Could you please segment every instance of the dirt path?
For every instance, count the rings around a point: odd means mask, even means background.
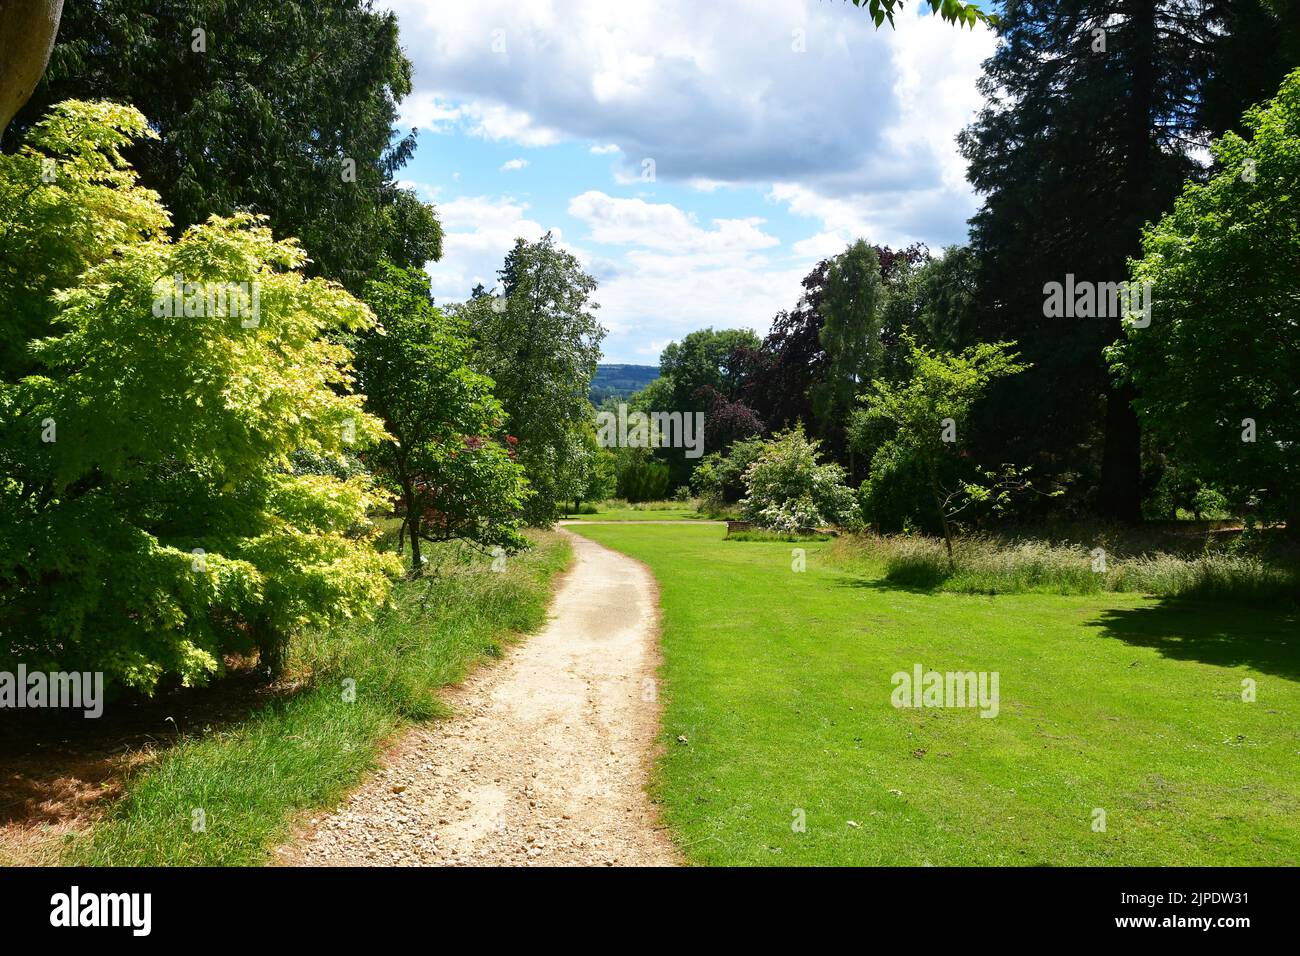
[[[408,733],[388,754],[383,768],[361,786],[337,813],[316,818],[295,843],[278,851],[278,862],[290,865],[670,865],[679,861],[644,792],[659,718],[654,676],[657,648],[657,588],[648,571],[636,561],[572,534],[575,562],[558,589],[546,629],[511,648],[500,663],[482,668],[446,696],[457,716]]]

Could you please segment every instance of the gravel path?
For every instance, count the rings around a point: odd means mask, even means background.
[[[508,650],[502,662],[478,669],[463,685],[445,694],[457,716],[409,732],[388,752],[383,768],[357,789],[338,812],[313,819],[293,843],[277,851],[279,864],[293,865],[673,865],[679,859],[644,792],[659,720],[654,670],[657,657],[657,587],[641,564],[584,538],[571,535],[576,561],[558,589],[547,628]]]

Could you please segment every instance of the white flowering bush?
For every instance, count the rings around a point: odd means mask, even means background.
[[[836,464],[818,463],[819,442],[808,438],[799,424],[764,443],[761,452],[745,472],[746,497],[739,502],[742,515],[759,526],[782,532],[790,532],[832,525],[855,528],[861,524],[860,513],[854,492],[845,484],[845,470]]]

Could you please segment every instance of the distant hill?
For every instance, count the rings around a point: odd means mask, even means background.
[[[608,397],[626,398],[660,376],[658,366],[623,364],[600,364],[593,379],[590,391],[590,399],[597,407]]]

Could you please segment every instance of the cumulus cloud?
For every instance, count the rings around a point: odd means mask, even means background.
[[[589,226],[591,240],[599,243],[635,246],[684,254],[742,255],[745,251],[776,246],[780,241],[759,229],[764,220],[755,217],[740,219],[714,219],[712,229],[701,228],[693,217],[672,204],[647,202],[638,198],[616,198],[595,190],[573,197],[568,208],[569,214]]]
[[[471,290],[478,282],[490,290],[497,282],[497,272],[501,267],[504,256],[518,236],[534,242],[547,231],[541,224],[526,215],[528,206],[509,197],[478,196],[458,198],[440,203],[437,210],[444,229],[443,259],[428,266],[433,294],[440,301],[460,301],[468,298]]]
[[[522,169],[529,165],[529,161],[522,158],[514,158],[507,161],[500,166],[500,171],[504,172]]]
[[[961,240],[976,203],[952,138],[982,102],[974,81],[996,43],[990,31],[957,29],[934,16],[900,16],[896,30],[875,30],[864,10],[822,0],[625,0],[475,0],[474,4],[433,5],[424,0],[388,0],[400,17],[404,44],[415,65],[416,92],[402,104],[402,122],[436,133],[454,133],[529,148],[574,140],[613,160],[614,181],[632,186],[644,181],[685,185],[700,194],[755,185],[766,200],[808,224],[805,236],[782,246],[763,217],[700,220],[671,203],[608,195],[597,182],[570,198],[567,212],[587,229],[574,242],[605,247],[584,261],[601,279],[601,320],[611,328],[611,359],[637,360],[636,350],[704,325],[766,328],[774,312],[797,299],[800,279],[813,263],[860,237],[897,246],[921,239],[935,245]],[[439,207],[447,228],[447,259],[430,270],[461,298],[476,280],[488,285],[516,233],[533,239],[546,231],[516,199],[483,198],[445,202]]]
[[[390,0],[399,15],[422,95],[403,114],[436,123],[461,122],[478,135],[534,146],[569,136],[618,146],[632,169],[644,158],[654,158],[661,178],[726,182],[802,181],[834,193],[898,188],[917,174],[944,184],[951,136],[977,100],[972,81],[980,61],[993,50],[993,37],[986,29],[960,30],[933,17],[900,16],[897,29],[876,30],[863,10],[814,0],[751,0],[700,4],[696,0],[608,3],[603,0],[480,0],[456,12],[418,0]]]

